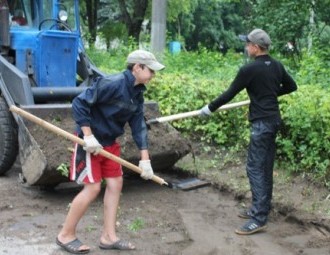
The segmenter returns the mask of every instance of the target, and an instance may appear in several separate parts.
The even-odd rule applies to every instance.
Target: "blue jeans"
[[[281,121],[278,119],[274,120],[257,120],[252,122],[250,140],[248,151],[247,165],[246,168],[252,194],[252,203],[251,210],[252,218],[261,224],[266,224],[271,207],[272,194],[273,188],[273,170],[276,148],[275,140]]]

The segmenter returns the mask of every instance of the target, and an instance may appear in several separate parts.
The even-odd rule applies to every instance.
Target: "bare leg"
[[[101,183],[93,183],[91,184],[85,184],[83,189],[74,199],[71,204],[70,209],[67,215],[66,219],[60,232],[58,236],[58,240],[63,243],[67,243],[75,239],[76,239],[76,228],[80,220],[88,208],[91,202],[96,198],[99,193],[101,189]],[[79,248],[82,249],[89,249],[89,246],[84,245]]]
[[[116,234],[116,223],[117,209],[119,205],[120,196],[122,188],[123,182],[122,177],[118,177],[114,178],[106,178],[106,182],[107,184],[104,196],[104,228],[101,237],[101,243],[106,244],[110,244],[115,242],[119,240]]]

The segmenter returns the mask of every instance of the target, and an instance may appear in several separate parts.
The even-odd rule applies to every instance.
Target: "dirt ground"
[[[102,224],[102,195],[94,202],[79,225],[78,237],[92,248],[90,254],[100,255],[102,254],[167,255],[267,255],[275,254],[298,255],[330,255],[330,207],[329,190],[314,186],[305,180],[285,176],[279,171],[275,171],[274,207],[266,231],[250,236],[239,236],[234,233],[235,229],[243,224],[244,220],[237,217],[238,210],[249,204],[250,199],[243,161],[230,159],[225,155],[216,153],[210,148],[204,147],[204,152],[195,154],[195,159],[190,154],[179,162],[177,168],[188,169],[198,172],[199,178],[210,181],[212,185],[188,191],[167,188],[131,175],[125,178],[118,217],[118,233],[121,238],[130,240],[138,249],[134,251],[104,251],[99,249],[98,245]],[[0,255],[30,254],[51,255],[69,254],[56,246],[55,239],[65,218],[69,204],[80,188],[69,185],[59,185],[55,191],[47,191],[25,186],[18,182],[19,165],[17,165],[4,176],[0,177]],[[173,170],[169,172],[155,172],[167,181],[176,181],[185,177],[181,170]]]

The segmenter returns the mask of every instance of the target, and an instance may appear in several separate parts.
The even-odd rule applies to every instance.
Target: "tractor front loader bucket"
[[[64,176],[56,169],[63,164],[69,166],[70,160],[70,147],[73,148],[73,145],[71,141],[61,139],[54,134],[46,131],[41,127],[31,122],[20,118],[21,123],[19,125],[19,153],[23,177],[29,185],[54,186],[62,182],[68,181],[68,178]],[[71,105],[46,105],[42,108],[33,106],[29,107],[21,107],[25,110],[60,127],[65,128],[70,132],[74,132],[74,123],[71,116]]]

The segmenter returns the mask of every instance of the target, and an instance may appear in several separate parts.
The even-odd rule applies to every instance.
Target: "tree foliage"
[[[308,46],[308,40],[314,39],[327,32],[326,27],[329,26],[329,22],[330,0],[299,0],[301,1],[283,0],[276,1],[268,0],[247,0],[245,4],[249,6],[249,12],[247,12],[244,20],[247,28],[251,29],[255,27],[259,27],[263,28],[274,38],[273,43],[275,49],[280,50],[284,50],[288,42],[292,42],[298,51]]]
[[[240,14],[241,9],[238,3],[225,3],[222,1],[215,1],[199,0],[195,11],[191,14],[186,15],[184,19],[182,19],[184,23],[182,26],[182,34],[185,39],[185,43],[188,49],[197,49],[201,46],[220,51],[226,51],[230,48],[241,48],[241,44],[237,39],[237,35],[243,30],[242,21]],[[194,24],[192,26],[188,23]]]
[[[142,22],[144,21],[149,2],[148,0],[118,0],[120,10],[121,14],[121,20],[125,23],[128,33],[128,35],[133,37],[136,41],[139,41],[140,31],[141,33]]]
[[[242,51],[244,45],[236,38],[240,34],[245,34],[257,27],[265,29],[270,35],[273,40],[273,50],[292,54],[301,52],[306,46],[309,50],[322,49],[322,55],[326,58],[330,55],[327,45],[330,38],[330,0],[303,0],[299,1],[287,0],[281,0],[275,1],[267,0],[167,0],[168,5],[167,12],[167,20],[168,40],[179,40],[187,50],[194,50],[204,47],[214,50],[226,52],[230,48]],[[151,8],[152,0],[83,0],[83,10],[86,14],[87,19],[83,19],[83,23],[89,30],[90,42],[94,42],[98,31],[102,33],[108,45],[110,40],[117,37],[122,38],[132,37],[138,43],[140,38],[143,20],[151,20]],[[288,49],[288,41],[294,46],[293,50]],[[146,30],[150,32],[150,21]]]
[[[116,37],[125,36],[127,35],[134,38],[138,42],[142,23],[147,15],[150,0],[118,0],[114,1],[106,0],[83,0],[83,4],[81,8],[83,17],[83,24],[88,27],[89,41],[91,46],[96,40],[97,31],[101,31],[103,35],[107,40]],[[123,31],[122,24],[125,24],[126,31]],[[110,35],[109,33],[116,33]],[[109,44],[108,40],[106,43]]]
[[[291,42],[297,46],[299,40],[304,33],[305,28],[308,27],[309,21],[309,16],[310,0],[294,1],[283,0],[279,1],[261,0],[256,0],[254,1],[249,1],[252,8],[250,8],[251,12],[247,14],[246,19],[247,20],[246,25],[250,28],[260,27],[264,29],[270,34],[272,38],[276,38],[273,42],[273,46],[279,49],[283,48],[288,42]]]

